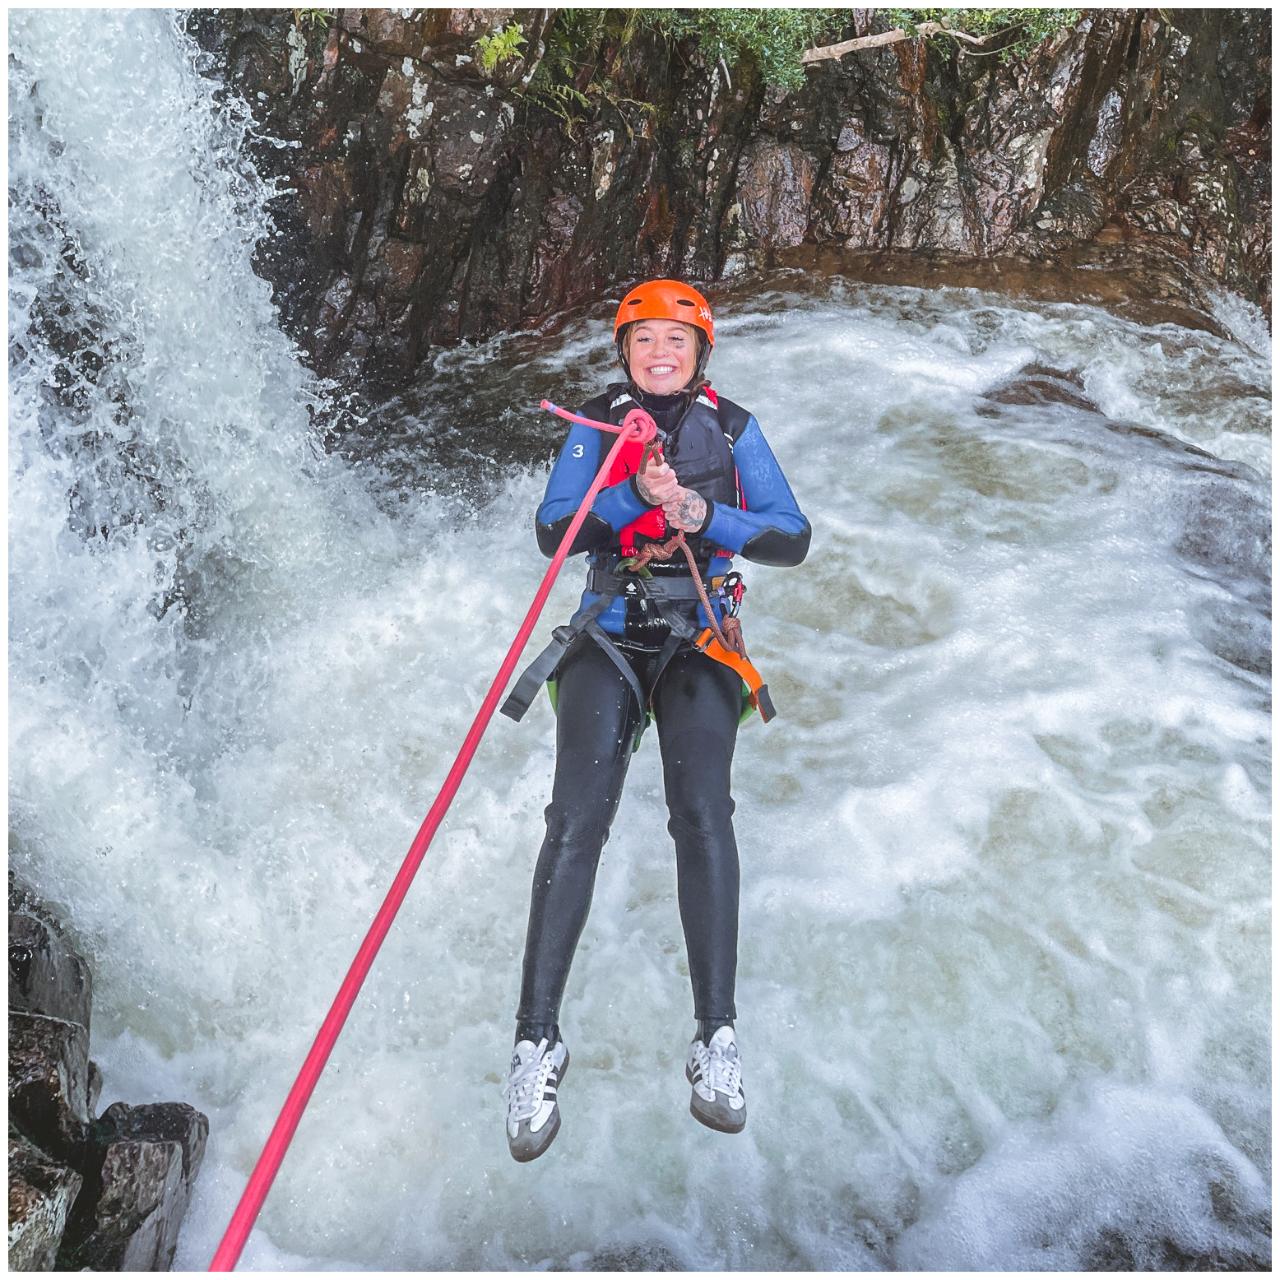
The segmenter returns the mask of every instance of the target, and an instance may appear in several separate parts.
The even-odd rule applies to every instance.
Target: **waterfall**
[[[743,727],[734,770],[743,879],[738,1027],[752,1112],[744,1135],[724,1139],[690,1120],[682,1067],[692,1014],[655,742],[635,758],[560,1019],[574,1059],[556,1146],[530,1169],[507,1157],[501,1105],[532,871],[555,754],[550,708],[493,726],[340,1040],[242,1261],[246,1268],[493,1269],[647,1264],[699,1269],[1075,1269],[1269,1257],[1270,372],[1256,310],[1224,299],[1226,337],[969,290],[872,287],[786,274],[719,293],[713,383],[757,414],[815,531],[811,559],[792,571],[746,566],[745,631],[780,718]],[[72,921],[96,974],[93,1043],[109,1101],[187,1100],[211,1116],[210,1145],[176,1263],[205,1267],[312,1036],[445,771],[543,569],[530,528],[558,427],[524,410],[543,396],[567,401],[608,374],[607,304],[549,338],[519,334],[439,357],[432,378],[397,407],[393,446],[339,458],[319,445],[331,398],[280,331],[268,286],[251,269],[277,194],[247,163],[248,112],[200,73],[200,56],[170,12],[27,9],[10,14],[10,858]],[[480,452],[481,490],[437,473],[440,422],[508,423],[544,444],[518,466]],[[555,589],[534,644],[572,611],[582,580],[575,561]]]

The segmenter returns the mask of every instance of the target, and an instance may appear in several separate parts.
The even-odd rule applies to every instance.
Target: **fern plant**
[[[513,22],[506,27],[481,37],[475,43],[475,50],[481,70],[486,74],[492,74],[501,63],[510,60],[514,61],[522,57],[521,50],[527,43],[521,27]]]
[[[547,83],[540,86],[532,85],[523,93],[526,100],[555,116],[563,123],[566,135],[572,140],[576,137],[576,128],[582,114],[589,113],[592,107],[591,99],[572,85],[564,83]]]
[[[804,70],[799,57],[806,49],[836,36],[851,16],[848,10],[825,8],[799,9],[719,8],[671,10],[663,9],[637,10],[642,25],[673,44],[690,38],[710,63],[722,62],[728,68],[747,60],[755,65],[766,85],[793,90],[804,86]]]

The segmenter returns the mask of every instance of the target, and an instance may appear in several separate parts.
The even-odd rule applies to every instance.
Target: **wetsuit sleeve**
[[[549,558],[553,556],[605,456],[600,444],[601,433],[593,428],[573,424],[549,477],[543,500],[536,513],[535,526],[539,548]],[[571,555],[605,546],[615,541],[620,530],[652,508],[639,497],[630,478],[600,490],[570,550]]]
[[[747,509],[739,509],[719,502],[709,503],[709,516],[700,535],[734,553],[759,563],[777,566],[792,566],[801,563],[808,552],[811,536],[811,526],[801,511],[756,419],[752,415],[735,444],[734,457]]]

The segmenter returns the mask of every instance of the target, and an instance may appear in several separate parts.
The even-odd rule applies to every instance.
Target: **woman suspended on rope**
[[[557,758],[547,828],[534,876],[513,1059],[505,1087],[509,1149],[522,1162],[544,1153],[559,1129],[558,1089],[569,1063],[557,1018],[573,954],[587,917],[599,858],[619,801],[631,755],[649,718],[657,724],[697,1028],[686,1062],[693,1116],[713,1129],[736,1133],[745,1126],[746,1110],[734,1025],[739,875],[729,775],[739,721],[754,708],[771,717],[768,694],[747,658],[736,616],[743,585],[731,568],[732,555],[774,566],[797,565],[808,552],[810,530],[754,416],[713,391],[703,374],[715,340],[711,309],[701,293],[680,282],[656,279],[631,289],[618,309],[613,333],[625,378],[582,407],[582,417],[618,424],[639,407],[659,426],[658,446],[624,448],[570,550],[588,553],[588,578],[579,610],[512,695],[522,705],[548,676],[557,715]],[[574,424],[553,468],[535,523],[540,548],[552,556],[613,441],[602,432]]]

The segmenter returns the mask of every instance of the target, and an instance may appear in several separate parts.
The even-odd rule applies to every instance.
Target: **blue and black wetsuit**
[[[742,683],[734,671],[684,644],[667,643],[671,628],[645,599],[608,590],[621,556],[619,534],[652,507],[640,496],[633,475],[600,491],[570,553],[588,552],[588,583],[577,617],[597,604],[599,634],[579,633],[557,668],[557,759],[546,834],[535,870],[516,1039],[553,1038],[569,967],[589,909],[599,857],[615,815],[636,737],[650,708],[658,730],[671,835],[676,847],[678,895],[694,997],[694,1013],[706,1036],[734,1017],[739,871],[732,819],[730,768],[742,706]],[[734,554],[769,565],[798,565],[807,553],[811,531],[754,417],[733,403],[701,393],[659,397],[619,383],[581,408],[582,416],[618,423],[639,404],[658,424],[665,457],[682,484],[704,496],[709,512],[701,530],[685,536],[706,582],[727,572]],[[548,557],[554,552],[612,442],[600,431],[574,424],[552,470],[535,523],[539,545]],[[687,562],[681,557],[648,566],[659,581],[690,580]],[[688,594],[668,605],[700,629],[707,624],[701,604]]]

